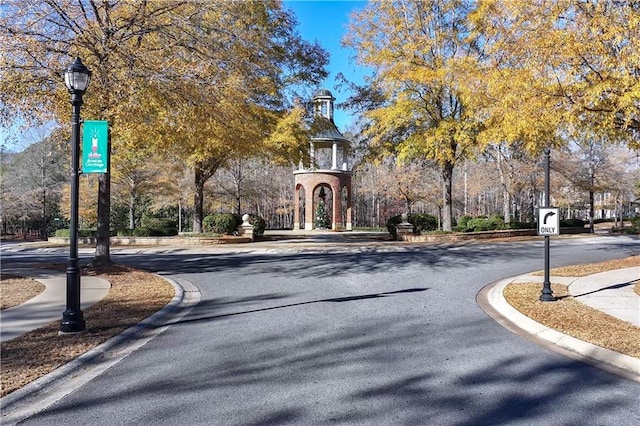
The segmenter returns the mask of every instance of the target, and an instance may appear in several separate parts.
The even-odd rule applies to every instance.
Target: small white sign
[[[559,214],[557,208],[538,208],[538,235],[559,235]]]

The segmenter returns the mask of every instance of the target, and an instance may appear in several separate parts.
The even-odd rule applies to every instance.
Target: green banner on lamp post
[[[84,120],[83,125],[82,163],[81,168],[83,173],[107,173],[108,157],[109,153],[108,144],[108,121]]]

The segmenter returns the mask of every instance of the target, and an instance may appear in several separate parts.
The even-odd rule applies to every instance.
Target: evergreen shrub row
[[[457,225],[454,230],[458,232],[477,232],[499,230],[530,229],[535,228],[535,223],[520,222],[514,221],[505,224],[503,217],[498,215],[473,217],[467,215],[460,218]]]
[[[571,219],[561,219],[559,222],[560,227],[584,227],[584,226],[586,222],[580,219],[577,219],[573,218]]]
[[[97,230],[95,229],[79,229],[77,233],[78,238],[96,237],[97,235]],[[69,238],[70,236],[70,230],[68,229],[57,229],[55,232],[55,237],[60,237]]]
[[[178,234],[176,221],[171,219],[161,218],[145,218],[143,225],[132,229],[118,229],[113,233],[120,237],[174,236]],[[228,235],[232,234],[242,222],[241,217],[230,213],[217,213],[206,216],[203,220],[203,231],[206,233],[222,235]],[[250,215],[249,221],[254,227],[254,235],[263,235],[266,228],[266,221],[261,217],[257,215]],[[78,229],[78,237],[95,237],[98,232],[94,229]],[[70,233],[69,229],[58,229],[55,233],[55,237],[70,237]]]
[[[174,236],[178,234],[176,221],[171,219],[147,217],[143,219],[142,227],[141,225],[132,230],[130,229],[120,229],[116,230],[115,235],[122,237],[134,236],[135,237],[160,236]]]

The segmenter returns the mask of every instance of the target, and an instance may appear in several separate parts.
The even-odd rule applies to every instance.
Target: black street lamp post
[[[60,329],[60,333],[77,333],[86,331],[86,325],[80,305],[80,288],[81,284],[78,254],[78,238],[77,233],[79,212],[79,178],[80,170],[79,166],[80,148],[80,108],[83,102],[82,97],[88,86],[91,74],[78,57],[73,64],[68,67],[64,74],[66,86],[71,94],[72,114],[72,148],[71,163],[72,169],[70,219],[70,249],[68,266],[66,270],[66,309],[63,313]]]

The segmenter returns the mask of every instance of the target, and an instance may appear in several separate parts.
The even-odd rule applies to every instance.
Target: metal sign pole
[[[549,272],[550,254],[550,237],[547,235],[544,236],[545,243],[544,254],[544,277],[543,288],[541,292],[540,299],[542,301],[554,301],[555,299],[551,288]],[[545,207],[550,207],[550,149],[546,147],[544,152],[545,158]],[[539,222],[542,218],[538,218]]]

